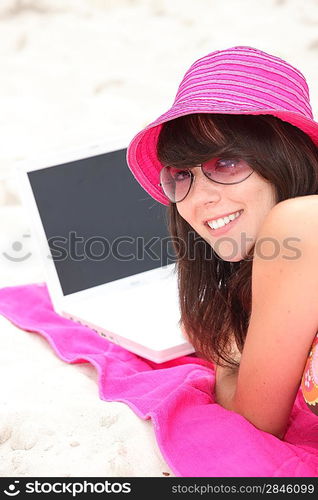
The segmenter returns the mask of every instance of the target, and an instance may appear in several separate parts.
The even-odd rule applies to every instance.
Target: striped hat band
[[[185,74],[179,87],[172,107],[135,136],[129,144],[127,152],[127,163],[136,179],[151,196],[167,206],[169,202],[159,186],[159,173],[163,166],[159,161],[156,154],[158,136],[163,123],[185,115],[197,113],[246,114],[252,115],[269,114],[277,117],[303,130],[318,146],[318,124],[314,121],[310,103],[308,86],[304,77],[301,72],[283,60],[277,57],[251,47],[240,46],[213,52],[195,61]]]

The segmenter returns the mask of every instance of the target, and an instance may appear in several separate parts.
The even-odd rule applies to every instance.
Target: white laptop
[[[30,217],[30,227],[37,240],[38,248],[44,264],[48,289],[55,311],[61,315],[87,326],[109,340],[149,360],[160,363],[194,352],[192,345],[183,338],[179,324],[180,316],[173,248],[167,230],[165,218],[165,207],[154,200],[142,189],[132,175],[126,163],[126,147],[117,143],[116,147],[102,145],[75,152],[68,152],[51,159],[39,159],[20,165],[17,169],[17,178],[20,188],[22,201]]]

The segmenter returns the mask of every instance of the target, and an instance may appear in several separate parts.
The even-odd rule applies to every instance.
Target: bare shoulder
[[[267,215],[261,227],[259,238],[269,237],[282,239],[286,238],[290,238],[303,244],[309,242],[311,247],[318,246],[318,195],[310,195],[287,199],[280,202],[273,207]]]
[[[292,198],[287,199],[280,202],[275,206],[278,207],[282,207],[286,210],[295,210],[295,211],[304,209],[305,208],[312,208],[317,210],[318,208],[318,194],[316,195],[310,195],[300,196]]]
[[[287,199],[280,202],[276,204],[268,214],[271,219],[278,217],[282,217],[286,218],[286,223],[290,217],[300,216],[305,214],[309,217],[311,216],[315,217],[318,213],[318,195],[308,195],[306,196],[301,196]]]

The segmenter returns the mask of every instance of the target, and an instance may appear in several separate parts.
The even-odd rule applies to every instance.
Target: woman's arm
[[[238,372],[232,373],[217,370],[216,399],[226,408],[242,415],[258,428],[273,434],[280,438],[284,436],[292,407],[299,387],[307,356],[314,337],[318,329],[318,197],[312,196],[287,200],[275,206],[266,219],[258,236],[253,263],[252,278],[252,308],[250,322]]]
[[[227,409],[232,410],[233,400],[237,384],[238,372],[238,368],[226,367],[222,367],[216,364],[215,393],[215,401],[222,406]]]
[[[229,365],[227,366],[220,366],[217,362],[215,365],[216,374],[215,381],[215,390],[214,390],[216,402],[227,409],[232,409],[232,405],[234,393],[235,393],[238,375],[238,365],[237,367]],[[241,358],[241,354],[237,347],[234,337],[232,334],[231,351],[227,354],[239,364]]]

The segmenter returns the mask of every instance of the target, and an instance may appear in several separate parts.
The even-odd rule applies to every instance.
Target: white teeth
[[[230,222],[240,216],[241,212],[242,211],[239,211],[235,213],[230,215],[223,218],[219,218],[219,219],[208,222],[209,227],[213,228],[211,229],[216,229],[222,227]]]

